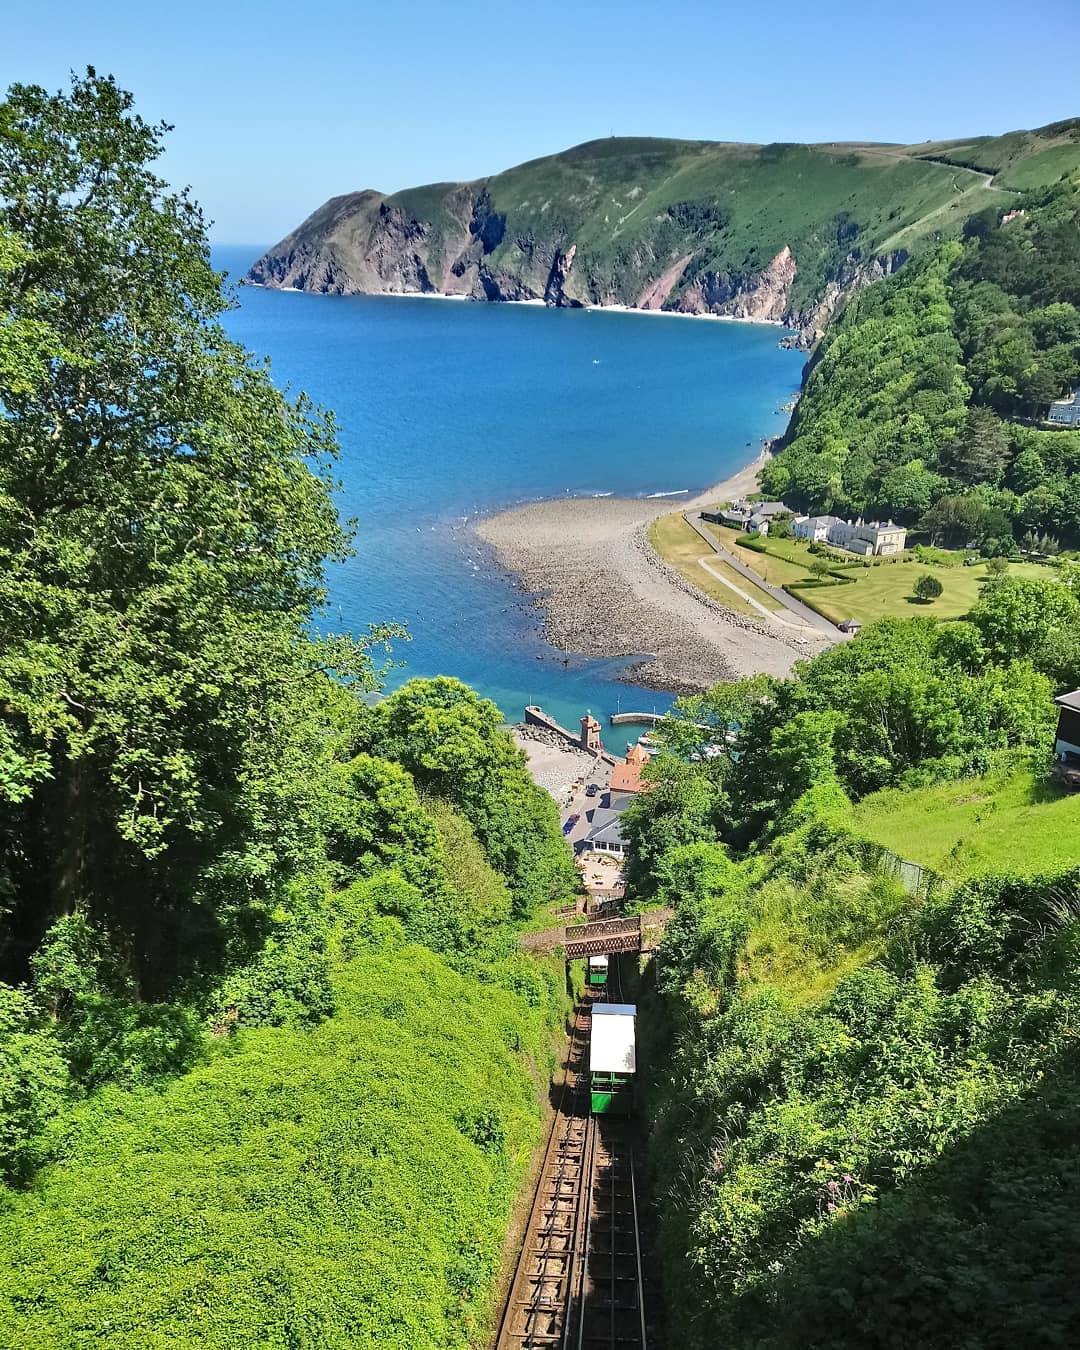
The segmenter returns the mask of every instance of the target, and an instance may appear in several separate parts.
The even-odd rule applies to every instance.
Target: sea
[[[798,386],[802,354],[779,347],[783,331],[771,325],[698,321],[682,317],[391,296],[335,297],[239,286],[223,326],[251,352],[269,358],[274,382],[294,394],[303,391],[334,413],[340,445],[338,510],[356,523],[355,556],[329,570],[329,607],[319,625],[360,634],[374,621],[406,624],[411,640],[396,644],[384,687],[391,689],[412,676],[455,675],[495,701],[511,723],[532,703],[573,728],[588,709],[599,718],[612,749],[624,748],[628,728],[607,729],[610,712],[665,712],[674,696],[617,680],[627,661],[600,661],[557,650],[544,639],[537,609],[472,531],[478,517],[519,503],[568,496],[671,494],[672,505],[735,472],[787,424],[780,409]],[[223,245],[213,250],[213,263],[236,283],[263,249]]]

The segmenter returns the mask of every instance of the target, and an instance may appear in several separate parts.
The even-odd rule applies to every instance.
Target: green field
[[[968,613],[977,601],[987,574],[986,564],[952,568],[930,567],[919,563],[883,561],[880,566],[857,569],[848,574],[855,578],[854,583],[796,588],[794,594],[835,623],[852,617],[865,624],[884,617],[908,617],[924,615],[939,619],[957,619]],[[920,602],[911,593],[916,580],[925,573],[932,573],[943,585],[943,594],[930,603]],[[1037,564],[1013,563],[1006,575],[1047,579],[1047,569]]]
[[[784,608],[775,598],[757,587],[714,554],[710,556],[708,547],[679,512],[658,518],[649,528],[649,541],[655,551],[687,580],[720,603],[737,612],[751,615],[760,613],[742,597],[749,595],[765,608],[774,611]],[[737,593],[701,566],[699,560],[706,556],[712,569],[728,579],[741,593]]]
[[[853,554],[849,564],[840,564],[851,581],[837,581],[824,585],[804,585],[811,580],[808,568],[818,555],[809,554],[808,544],[800,540],[762,538],[757,541],[767,552],[746,546],[747,534],[724,527],[711,527],[723,546],[738,550],[737,557],[775,586],[794,587],[791,593],[834,623],[853,618],[864,624],[886,617],[910,617],[923,614],[940,619],[957,619],[968,613],[978,599],[988,574],[985,562],[969,566],[940,567],[920,563],[907,553],[863,567]],[[917,577],[929,571],[943,584],[943,594],[930,604],[917,600],[912,593]],[[1037,563],[1011,563],[1007,575],[1046,580],[1048,569]]]
[[[1034,874],[1074,867],[1080,862],[1080,795],[1062,790],[1044,773],[1016,767],[983,777],[956,781],[914,791],[886,790],[864,798],[853,810],[853,828],[858,835],[886,847],[902,857],[953,878],[994,871]]]

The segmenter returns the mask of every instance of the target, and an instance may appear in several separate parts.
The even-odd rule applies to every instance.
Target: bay
[[[274,380],[294,393],[302,390],[335,413],[341,445],[339,511],[357,521],[356,556],[329,571],[329,625],[361,633],[370,622],[395,620],[408,625],[412,641],[397,646],[387,688],[415,675],[454,674],[497,702],[508,720],[519,720],[526,703],[536,703],[570,726],[589,708],[603,723],[616,710],[665,711],[672,697],[616,680],[626,661],[597,661],[557,651],[544,640],[538,614],[470,530],[478,515],[530,500],[568,495],[638,495],[703,489],[735,471],[785,425],[777,410],[797,386],[803,356],[780,348],[777,327],[658,316],[388,296],[331,297],[241,287],[223,323],[233,337],[258,356],[269,356]],[[217,247],[213,262],[236,281],[261,251],[256,247]],[[618,749],[626,734],[607,736]]]

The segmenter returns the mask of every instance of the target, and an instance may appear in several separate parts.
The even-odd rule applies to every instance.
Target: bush
[[[944,589],[940,580],[929,573],[921,574],[916,580],[913,589],[913,594],[922,601],[931,602],[942,595]]]
[[[288,1027],[245,1030],[216,1046],[209,1062],[155,1094],[105,1089],[83,1107],[67,1128],[64,1164],[44,1174],[33,1192],[10,1196],[0,1213],[0,1342],[56,1350],[93,1341],[118,1347],[346,1346],[362,1345],[372,1350],[463,1350],[480,1338],[513,1198],[540,1125],[535,1083],[511,1046],[546,1067],[549,1028],[561,1013],[561,1001],[534,1008],[500,988],[464,979],[423,948],[409,946],[389,955],[366,954],[339,971],[335,991],[340,1012],[311,1031]]]

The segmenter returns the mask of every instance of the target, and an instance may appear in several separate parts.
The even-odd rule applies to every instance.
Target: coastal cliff
[[[245,279],[252,284],[325,293],[437,294],[489,301],[541,300],[552,306],[611,305],[776,322],[797,330],[796,345],[809,346],[851,295],[896,270],[919,242],[956,234],[970,213],[1008,199],[981,169],[968,167],[976,142],[913,147],[866,145],[745,145],[711,142],[613,138],[589,143],[474,182],[437,184],[388,195],[369,190],[332,198],[254,264]],[[1027,176],[1052,128],[1026,134]]]

